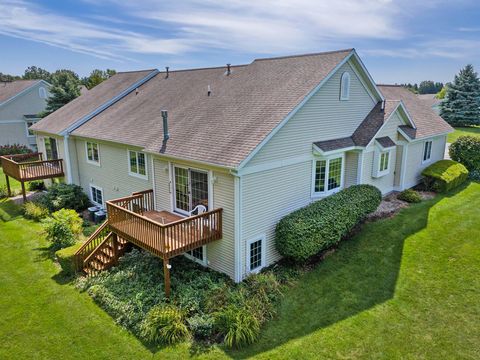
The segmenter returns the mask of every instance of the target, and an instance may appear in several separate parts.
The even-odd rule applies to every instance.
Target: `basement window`
[[[206,250],[205,246],[202,246],[186,252],[185,255],[192,260],[201,264],[205,266],[206,264]]]
[[[247,242],[247,271],[250,273],[258,273],[265,265],[265,237],[263,234],[261,237],[253,239]]]
[[[99,187],[92,185],[90,185],[91,201],[96,205],[104,207],[103,206],[103,189],[102,189]]]

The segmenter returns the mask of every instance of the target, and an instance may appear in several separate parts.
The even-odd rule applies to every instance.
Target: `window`
[[[30,127],[36,123],[36,121],[28,121],[26,122],[27,136],[30,137],[34,137],[35,135],[30,129]]]
[[[388,171],[389,167],[389,162],[390,152],[382,152],[380,155],[379,168],[379,172],[381,172]]]
[[[424,143],[423,160],[422,162],[427,162],[431,159],[432,143],[433,145],[432,141],[427,141]]]
[[[204,265],[206,265],[206,260],[205,253],[206,251],[205,246],[202,246],[186,252],[187,257],[190,258],[195,261]]]
[[[348,72],[344,72],[341,77],[340,92],[340,100],[349,100],[350,84],[350,75]]]
[[[38,91],[39,91],[39,97],[43,99],[46,99],[47,97],[46,89],[44,87],[40,87]]]
[[[174,192],[175,200],[174,198],[175,210],[178,212],[183,213],[188,215],[197,205],[204,205],[208,210],[209,193],[208,172],[199,170],[175,166],[174,167]]]
[[[340,189],[342,185],[343,177],[343,157],[337,157],[337,158],[317,160],[315,162],[314,192],[316,194],[325,194],[332,193]]]
[[[129,157],[129,174],[135,176],[145,178],[147,177],[146,162],[146,155],[143,153],[135,151],[130,150],[128,151]]]
[[[247,252],[248,257],[247,260],[247,268],[248,272],[257,272],[261,270],[265,265],[265,261],[264,242],[265,239],[263,235],[262,237],[251,240],[247,242],[247,247],[248,245]]]
[[[86,148],[87,162],[92,163],[96,165],[100,165],[99,154],[99,146],[97,143],[87,142],[86,143]]]
[[[91,199],[91,201],[97,205],[102,206],[103,206],[103,190],[100,188],[93,185],[90,185]]]
[[[48,137],[50,138],[44,138],[44,142],[47,160],[53,160],[58,159],[58,156],[57,143],[55,138]]]

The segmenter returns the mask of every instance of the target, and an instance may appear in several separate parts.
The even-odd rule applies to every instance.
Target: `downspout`
[[[235,263],[235,282],[241,282],[242,280],[243,269],[242,262],[243,257],[242,254],[242,230],[241,228],[242,218],[241,214],[242,210],[242,179],[239,175],[232,172],[232,174],[234,177],[234,193],[235,215],[235,229],[234,233],[235,243],[235,257],[234,255]]]
[[[69,184],[73,183],[72,176],[72,170],[70,157],[69,144],[69,134],[67,133],[64,137],[64,150],[66,167],[67,175],[67,183]]]

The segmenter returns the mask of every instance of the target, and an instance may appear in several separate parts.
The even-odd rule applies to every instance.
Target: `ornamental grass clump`
[[[144,339],[149,342],[159,344],[172,344],[177,343],[186,339],[189,337],[189,332],[187,327],[184,322],[184,315],[178,308],[172,305],[159,305],[152,308],[147,315],[141,326],[141,334]]]
[[[225,308],[216,314],[216,325],[221,333],[225,334],[224,337],[224,342],[227,347],[233,347],[240,348],[251,343],[255,342],[259,335],[260,329],[260,322],[254,315],[252,311],[249,307],[239,307],[234,305],[230,305]]]
[[[381,192],[376,187],[369,185],[355,185],[291,213],[280,220],[276,227],[275,238],[276,249],[283,256],[298,262],[305,262],[311,257],[337,244],[358,224],[370,213],[376,210],[382,199]]]

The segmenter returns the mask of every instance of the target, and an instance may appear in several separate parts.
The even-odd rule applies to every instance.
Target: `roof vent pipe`
[[[226,74],[227,76],[231,74],[231,65],[229,62],[227,65],[227,73]]]
[[[384,111],[385,110],[385,106],[386,100],[382,100],[381,109],[381,111]]]
[[[166,71],[166,75],[165,78],[168,78],[169,76],[169,67],[167,67],[169,66],[165,67]]]
[[[163,121],[163,131],[164,135],[163,140],[164,142],[168,140],[169,139],[168,124],[168,114],[167,110],[163,110],[162,109],[161,114]]]
[[[209,84],[207,87],[207,96],[210,96],[211,94],[211,88]]]

